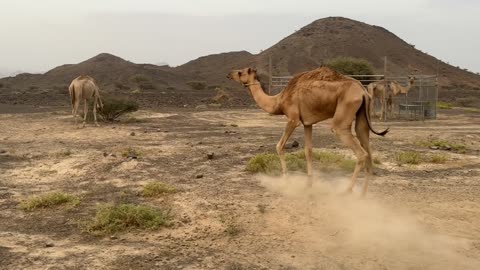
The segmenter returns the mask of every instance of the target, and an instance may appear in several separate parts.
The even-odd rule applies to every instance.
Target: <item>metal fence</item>
[[[392,98],[393,106],[392,114],[386,114],[386,120],[401,119],[419,120],[432,119],[436,119],[437,112],[436,107],[438,98],[437,75],[410,75],[416,78],[411,90],[406,94],[399,94]],[[379,74],[375,75],[351,75],[350,77],[358,79],[366,88],[368,84],[385,79],[388,86],[392,81],[396,81],[401,85],[405,87],[408,83],[409,76],[386,76]],[[270,76],[269,94],[276,94],[283,90],[293,76]],[[380,104],[379,99],[374,99],[376,111],[380,111]],[[384,100],[385,104],[388,100]],[[387,93],[386,98],[389,97]]]

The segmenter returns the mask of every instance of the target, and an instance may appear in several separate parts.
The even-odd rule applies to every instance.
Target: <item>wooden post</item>
[[[385,56],[384,59],[384,84],[385,94],[383,103],[384,105],[382,109],[383,113],[382,118],[383,116],[383,121],[386,121],[387,116],[386,107],[388,93],[387,79],[387,56]],[[392,105],[393,107],[393,104]],[[392,109],[393,111],[393,108]]]
[[[269,54],[269,81],[268,94],[271,95],[272,79],[272,61],[271,54]]]

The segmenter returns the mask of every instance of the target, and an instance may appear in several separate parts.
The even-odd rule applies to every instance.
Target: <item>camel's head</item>
[[[410,76],[412,77],[409,77],[409,82],[412,86],[415,81],[417,79],[413,76]]]
[[[239,82],[245,85],[251,84],[258,80],[257,75],[257,73],[256,69],[252,68],[243,68],[245,69],[235,70],[231,71],[227,76],[228,79]]]

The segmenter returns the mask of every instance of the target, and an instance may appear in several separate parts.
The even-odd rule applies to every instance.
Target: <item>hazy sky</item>
[[[480,0],[405,0],[401,1],[371,0],[354,1],[338,0],[295,0],[291,1],[277,0],[70,0],[0,0],[0,72],[20,70],[34,72],[45,71],[65,63],[77,63],[102,52],[108,52],[137,63],[154,63],[165,62],[175,66],[208,54],[241,50],[256,53],[273,45],[278,41],[314,20],[330,16],[341,16],[384,27],[417,48],[452,64],[478,72],[480,71],[480,58],[477,54],[480,47]]]

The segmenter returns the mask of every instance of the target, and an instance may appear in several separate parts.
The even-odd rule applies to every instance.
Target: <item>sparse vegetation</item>
[[[137,157],[142,156],[142,154],[140,150],[130,147],[129,147],[123,151],[122,154],[123,157],[133,157],[131,156]]]
[[[137,89],[132,90],[131,93],[132,94],[137,95],[142,93],[142,91],[141,90],[137,88]]]
[[[38,174],[40,177],[44,177],[55,174],[58,172],[55,170],[40,170],[39,172],[38,170]]]
[[[126,90],[130,89],[130,87],[121,82],[115,82],[114,85],[116,89],[122,90]]]
[[[467,147],[463,144],[450,142],[446,140],[442,140],[434,139],[433,140],[423,141],[419,141],[415,143],[417,145],[434,149],[445,150],[450,150],[461,153],[465,153],[467,149]]]
[[[146,82],[151,81],[150,77],[147,76],[143,74],[137,74],[131,77],[130,78],[131,81],[138,84],[144,82]]]
[[[314,161],[320,163],[320,169],[329,171],[340,169],[346,171],[352,171],[356,164],[354,160],[346,158],[344,155],[332,152],[324,151],[314,151],[312,156]],[[255,156],[248,161],[246,169],[251,172],[258,173],[263,173],[275,175],[281,173],[281,167],[280,160],[277,154],[263,153]],[[285,158],[287,165],[287,169],[290,171],[306,171],[306,163],[304,151],[299,151],[294,153],[286,153]]]
[[[99,115],[103,120],[111,122],[117,119],[121,116],[128,113],[137,111],[140,108],[137,102],[132,100],[113,98],[104,98],[103,102],[104,106],[102,110],[99,111]]]
[[[438,109],[451,109],[453,108],[453,104],[441,101],[438,101],[436,106],[437,106]]]
[[[215,96],[211,100],[217,103],[223,103],[229,101],[231,98],[229,94],[223,89],[219,88],[216,88],[217,92]]]
[[[480,99],[475,97],[467,97],[465,98],[457,98],[456,101],[457,104],[462,107],[476,107],[474,106],[480,103]]]
[[[241,232],[241,228],[240,227],[237,223],[233,222],[228,222],[226,225],[225,232],[230,236],[236,236]]]
[[[56,153],[55,156],[59,158],[63,157],[67,157],[72,155],[72,153],[71,149],[66,149],[62,150]]]
[[[343,74],[348,75],[370,75],[374,74],[374,70],[372,64],[365,59],[348,57],[337,57],[326,61],[326,65]]]
[[[156,197],[160,196],[164,194],[172,193],[176,192],[176,191],[175,187],[169,185],[161,182],[153,182],[149,183],[143,187],[142,196],[147,197]]]
[[[377,165],[381,165],[382,164],[381,160],[377,157],[373,157],[373,163]]]
[[[80,202],[77,197],[70,194],[65,193],[61,192],[52,192],[54,193],[49,193],[38,196],[31,197],[24,201],[20,203],[20,207],[25,210],[33,210],[39,208],[48,208],[60,205],[68,204],[72,206],[76,205]]]
[[[189,85],[192,89],[199,90],[203,90],[207,87],[207,83],[203,81],[190,81],[185,84]]]
[[[395,158],[396,161],[398,165],[408,164],[417,165],[415,164],[420,164],[421,160],[421,157],[419,153],[418,152],[410,151],[406,151],[404,152],[400,152],[396,153]]]
[[[98,207],[97,209],[95,218],[87,224],[87,231],[93,234],[102,234],[113,233],[131,229],[157,229],[163,226],[169,226],[171,218],[169,212],[141,205],[127,204],[114,205],[112,204],[106,204]]]
[[[441,164],[446,163],[446,162],[448,159],[446,155],[444,154],[435,154],[430,157],[430,162],[432,163],[436,163]]]
[[[257,206],[257,210],[258,209],[261,214],[262,212],[262,214],[266,212],[267,205],[263,204],[258,204]]]
[[[476,108],[464,108],[463,107],[464,111],[478,113],[480,112],[480,109]]]

